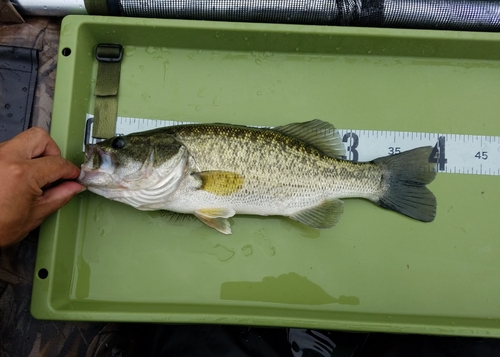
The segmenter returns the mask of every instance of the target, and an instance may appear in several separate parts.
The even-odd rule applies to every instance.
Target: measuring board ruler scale
[[[433,150],[428,161],[436,164],[438,172],[462,174],[489,175],[500,176],[500,136],[494,136],[411,132],[364,130],[337,129],[346,147],[346,155],[345,159],[356,162],[370,161],[379,157],[397,154],[415,148],[423,146],[432,146]],[[117,117],[116,129],[117,135],[125,135],[135,132],[150,130],[168,126],[195,123],[146,119],[140,118]],[[102,140],[92,137],[93,116],[88,113],[85,129],[84,144],[94,144]]]

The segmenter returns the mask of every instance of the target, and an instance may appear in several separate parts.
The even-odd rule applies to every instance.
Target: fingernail
[[[86,191],[86,187],[85,186],[81,186],[83,187],[76,193],[78,194],[83,192]]]

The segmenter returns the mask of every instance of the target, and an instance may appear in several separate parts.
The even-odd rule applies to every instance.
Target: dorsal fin
[[[315,147],[330,157],[341,158],[345,155],[345,149],[340,136],[335,127],[331,124],[318,119],[315,119],[310,121],[299,123],[293,123],[273,128],[275,130],[288,135],[304,141]]]

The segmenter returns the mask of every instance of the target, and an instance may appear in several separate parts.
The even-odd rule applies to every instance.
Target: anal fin
[[[344,210],[342,201],[338,199],[330,199],[324,201],[318,205],[298,212],[290,216],[290,218],[301,223],[314,228],[322,229],[331,228],[337,224]]]
[[[194,212],[194,214],[200,221],[224,234],[231,234],[230,222],[226,219],[235,215],[235,211],[231,208],[207,208],[203,209],[199,209]]]

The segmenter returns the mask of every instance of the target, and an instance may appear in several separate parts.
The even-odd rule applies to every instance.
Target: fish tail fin
[[[433,181],[436,175],[436,165],[429,162],[429,158],[433,148],[429,147],[422,147],[407,151],[400,154],[378,158],[372,162],[382,168],[383,175],[382,182],[383,192],[376,203],[385,208],[393,210],[418,220],[426,222],[430,222],[434,220],[436,213],[436,198],[426,185]]]

